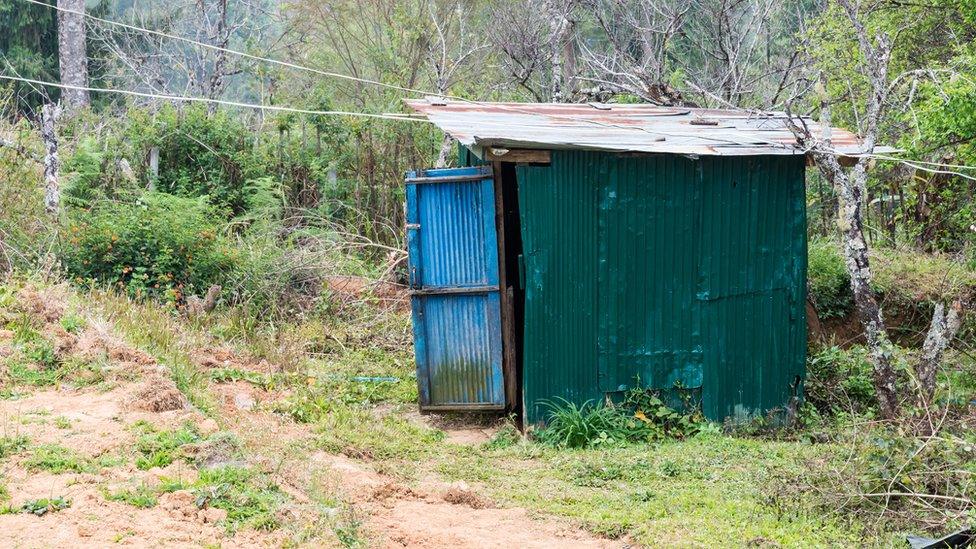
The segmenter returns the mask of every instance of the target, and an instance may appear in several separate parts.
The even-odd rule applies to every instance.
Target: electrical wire
[[[215,51],[232,54],[245,58],[328,77],[362,83],[413,94],[431,95],[476,105],[488,106],[522,114],[537,115],[537,112],[508,105],[490,104],[470,99],[387,83],[340,73],[312,68],[277,59],[269,58],[214,45],[184,37],[95,16],[83,11],[74,10],[36,0],[22,0],[27,2],[64,12],[82,16],[98,22],[186,43]],[[20,78],[20,81],[65,88],[81,89],[179,101],[196,102],[207,102],[225,105],[306,114],[356,116],[396,120],[429,121],[424,118],[414,118],[408,115],[358,113],[345,111],[319,111],[282,107],[250,104],[232,101],[147,93],[123,90],[74,87]],[[653,135],[689,137],[742,146],[750,147],[760,144],[782,148],[789,148],[785,143],[758,139],[752,142],[738,141],[733,139],[713,137],[699,133],[689,134],[656,131],[641,127],[627,126],[567,115],[550,115],[551,118],[575,121],[606,127],[631,131],[635,129]],[[874,153],[844,153],[831,147],[826,152],[839,156],[866,157],[889,161],[901,162],[926,172],[959,175],[968,179],[974,178],[957,172],[928,169],[921,165],[965,169],[976,169],[972,166],[950,165],[923,161],[907,160]],[[0,78],[15,79],[3,75]]]
[[[406,87],[329,71],[325,71],[307,67],[286,61],[264,57],[203,42],[157,30],[148,29],[125,23],[95,16],[83,11],[74,10],[56,5],[48,4],[39,0],[22,0],[26,2],[42,6],[63,12],[82,16],[101,23],[178,41],[219,52],[228,53],[249,59],[268,63],[297,70],[310,72],[318,75],[358,82],[387,88],[404,92],[431,95],[432,92]]]
[[[232,54],[256,61],[260,61],[297,70],[310,72],[317,75],[369,84],[412,94],[431,95],[466,103],[485,106],[486,103],[451,95],[396,85],[335,72],[316,69],[281,60],[264,57],[214,45],[184,37],[98,17],[83,11],[74,10],[36,0],[23,0],[23,1],[67,13],[78,15],[105,24],[175,40],[215,51]],[[637,130],[652,135],[697,138],[730,145],[751,146],[762,144],[783,148],[789,147],[782,143],[760,140],[750,143],[698,134],[686,134],[656,131],[645,128],[621,125],[568,115],[548,115],[552,118],[586,123],[602,127],[629,130]],[[533,111],[512,106],[493,103],[491,107],[521,114],[538,115]]]
[[[420,118],[390,113],[383,114],[333,110],[315,110],[273,105],[264,105],[234,101],[187,96],[170,95],[111,88],[101,88],[85,86],[78,86],[0,74],[0,79],[65,89],[80,90],[94,92],[113,93],[137,97],[159,99],[168,101],[195,102],[282,112],[313,115],[336,116],[349,116],[404,121],[431,123],[425,118]]]

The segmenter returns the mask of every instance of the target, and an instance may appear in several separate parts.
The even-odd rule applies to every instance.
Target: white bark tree
[[[871,286],[872,275],[868,245],[864,233],[864,208],[867,197],[867,185],[874,152],[879,140],[881,122],[891,103],[893,94],[905,74],[893,78],[889,76],[894,40],[887,32],[870,30],[865,21],[878,4],[863,7],[859,0],[836,0],[853,29],[860,57],[860,71],[865,75],[869,88],[860,119],[861,154],[855,157],[853,166],[846,170],[830,143],[831,111],[825,90],[821,90],[820,118],[824,134],[815,136],[802,119],[791,119],[791,126],[800,144],[808,149],[824,179],[832,184],[838,198],[838,226],[843,240],[843,253],[850,279],[857,316],[863,328],[873,364],[875,390],[881,415],[886,419],[895,419],[900,412],[896,373],[893,362],[893,345],[889,339],[881,307]],[[934,394],[937,369],[943,353],[959,329],[961,304],[955,303],[947,315],[943,304],[937,305],[922,352],[915,369],[921,386],[920,400],[926,405]]]
[[[427,59],[431,69],[432,77],[437,93],[442,96],[449,95],[453,85],[469,71],[480,65],[474,57],[487,48],[487,42],[480,37],[480,33],[471,31],[463,7],[460,3],[443,6],[440,10],[433,2],[429,7],[434,36],[430,42]],[[445,133],[439,153],[434,167],[442,168],[447,166],[449,157],[454,148],[454,139]]]
[[[62,84],[83,88],[88,87],[88,64],[86,44],[85,5],[85,0],[57,0],[57,6],[67,11],[58,11],[58,38],[60,77]],[[88,90],[65,88],[62,94],[67,112],[73,112],[90,104],[90,98]]]
[[[58,141],[55,126],[57,119],[61,113],[61,108],[57,105],[48,103],[42,107],[41,136],[45,147],[44,166],[45,194],[45,206],[47,213],[57,218],[60,210],[60,192],[59,175],[60,165],[58,153]]]

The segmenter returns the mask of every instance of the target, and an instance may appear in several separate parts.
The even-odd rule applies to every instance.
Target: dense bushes
[[[235,268],[236,254],[219,230],[220,214],[205,198],[184,198],[162,193],[148,192],[132,203],[100,201],[89,210],[79,209],[70,211],[65,231],[62,261],[67,273],[77,281],[96,281],[123,288],[134,296],[147,295],[164,296],[170,300],[177,301],[192,293],[204,292],[212,284],[221,283]]]
[[[0,273],[8,268],[29,265],[50,243],[50,220],[44,209],[43,181],[40,167],[34,162],[27,160],[11,148],[0,146]],[[19,143],[28,150],[34,149],[40,144],[26,123],[2,129],[8,138]]]
[[[841,317],[848,313],[852,305],[852,296],[848,272],[843,259],[839,254],[836,243],[828,240],[816,239],[810,242],[808,248],[808,259],[809,287],[821,318]]]
[[[856,344],[847,350],[833,345],[816,351],[808,358],[808,376],[804,388],[806,402],[813,406],[820,415],[850,414],[855,415],[866,413],[874,409],[876,402],[869,354],[866,348]]]
[[[601,446],[612,446],[630,443],[652,442],[668,438],[684,438],[713,428],[704,419],[697,405],[686,404],[687,411],[679,412],[667,406],[654,391],[635,389],[627,393],[622,402],[616,404],[607,402],[595,403],[591,401],[580,405],[562,399],[545,403],[548,413],[545,429],[537,430],[536,437],[543,443],[559,447],[574,448]]]

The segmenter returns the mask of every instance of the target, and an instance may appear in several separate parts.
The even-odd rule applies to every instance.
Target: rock
[[[209,507],[198,512],[198,517],[203,523],[212,524],[225,520],[227,517],[227,511],[213,507]]]
[[[237,393],[234,398],[234,402],[236,407],[241,410],[250,410],[255,407],[256,403],[255,399],[246,393]]]
[[[188,490],[178,490],[173,492],[164,494],[159,497],[158,504],[160,508],[168,512],[172,516],[178,518],[195,516],[197,512],[196,500],[192,492]]]
[[[219,426],[215,420],[211,418],[207,418],[199,424],[199,429],[202,435],[207,435],[211,434],[220,430]]]

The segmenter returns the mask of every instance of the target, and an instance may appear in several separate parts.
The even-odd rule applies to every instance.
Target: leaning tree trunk
[[[943,303],[938,303],[935,307],[929,330],[923,345],[921,355],[916,365],[916,374],[921,386],[920,404],[927,405],[933,397],[936,389],[936,377],[939,365],[943,354],[960,328],[961,322],[962,302],[957,300],[950,307],[947,314]]]
[[[859,161],[849,173],[845,173],[834,155],[828,153],[815,153],[816,163],[826,180],[833,183],[838,199],[838,224],[843,240],[843,252],[850,278],[856,313],[865,333],[866,341],[872,357],[875,389],[882,418],[893,419],[898,416],[900,406],[897,395],[896,374],[893,365],[893,346],[888,337],[881,310],[871,286],[872,276],[867,244],[864,237],[862,208],[866,191],[867,173],[865,163]]]
[[[41,136],[45,147],[44,166],[45,192],[45,206],[47,212],[56,218],[60,208],[59,164],[58,151],[58,141],[55,129],[55,122],[60,113],[60,108],[53,104],[47,104],[42,107]]]
[[[88,73],[86,43],[86,30],[84,18],[85,6],[85,0],[57,0],[57,7],[67,11],[58,11],[58,39],[60,74],[61,83],[75,88],[65,88],[62,94],[66,109],[71,112],[89,105],[90,101],[88,88]]]

